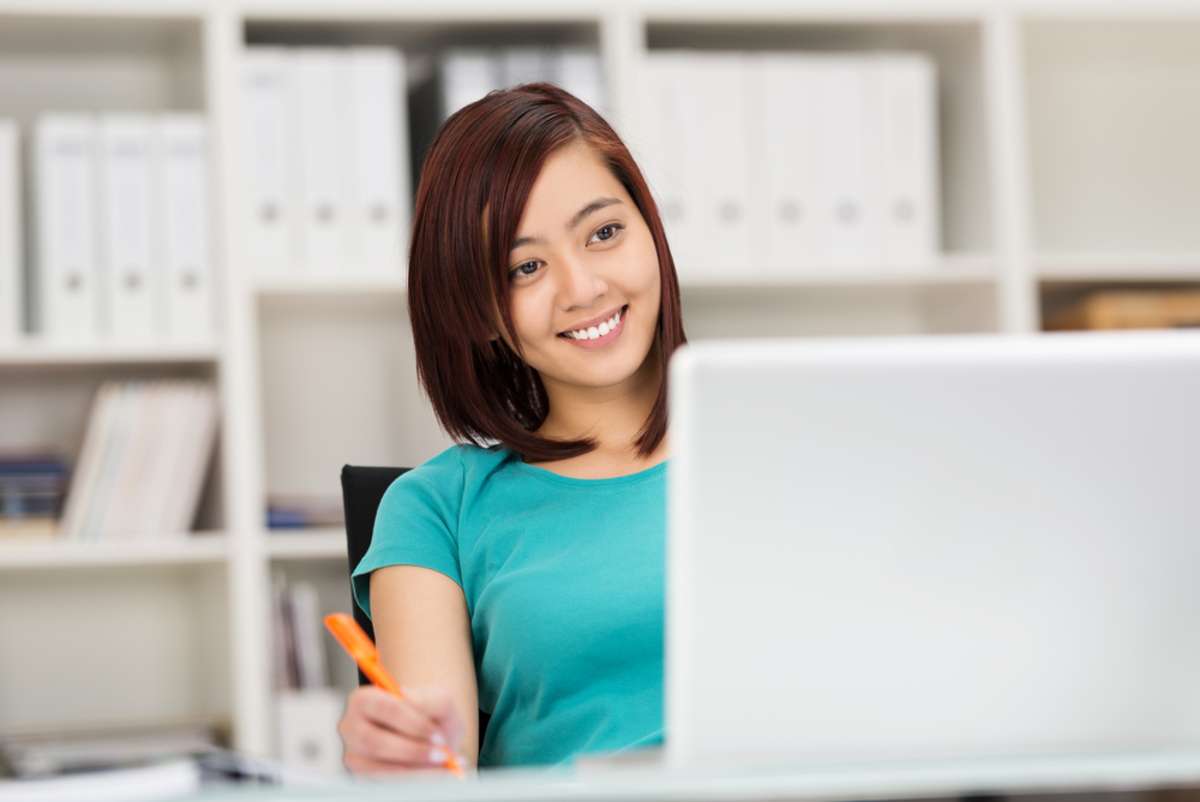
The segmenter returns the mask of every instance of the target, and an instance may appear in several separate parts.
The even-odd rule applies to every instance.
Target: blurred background
[[[0,758],[9,774],[32,776],[220,745],[317,771],[337,770],[341,752],[334,725],[356,672],[317,629],[320,612],[350,609],[338,473],[344,463],[415,466],[448,446],[417,386],[406,302],[406,252],[414,188],[424,153],[444,117],[493,88],[552,80],[598,108],[625,139],[649,178],[677,259],[688,337],[939,335],[1200,326],[1200,5],[1147,2],[661,2],[629,0],[611,4],[284,0],[0,0]]]

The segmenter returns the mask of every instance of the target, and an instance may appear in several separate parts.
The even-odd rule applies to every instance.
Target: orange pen
[[[335,613],[325,616],[324,621],[327,628],[342,647],[356,662],[365,675],[377,686],[401,699],[405,698],[398,685],[381,663],[375,645],[350,614]],[[463,769],[455,753],[449,753],[449,757],[442,765],[458,777],[464,776]]]

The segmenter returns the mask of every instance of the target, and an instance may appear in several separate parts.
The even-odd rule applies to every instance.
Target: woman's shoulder
[[[470,488],[476,489],[502,465],[512,458],[512,452],[500,444],[481,446],[470,443],[455,443],[432,457],[401,474],[393,483],[393,488],[417,485],[441,495],[461,495]]]

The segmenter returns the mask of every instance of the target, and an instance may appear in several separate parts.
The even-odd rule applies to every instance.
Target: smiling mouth
[[[590,340],[599,339],[608,335],[608,330],[601,331],[599,323],[586,329],[573,329],[566,331],[561,331],[557,336],[562,337],[563,340],[569,340],[573,342],[589,342]],[[621,326],[625,321],[625,313],[629,311],[629,304],[626,304],[614,313],[613,317],[617,317],[617,323],[611,330],[615,330]],[[601,336],[597,337],[575,337],[575,331],[589,331],[593,329]],[[604,323],[606,330],[611,324],[612,318],[608,318]]]
[[[562,339],[579,346],[602,345],[612,339],[613,335],[625,327],[625,317],[629,309],[629,304],[625,304],[608,319],[585,329],[572,329],[558,334]],[[612,320],[616,318],[616,325]],[[576,336],[582,332],[582,336]]]

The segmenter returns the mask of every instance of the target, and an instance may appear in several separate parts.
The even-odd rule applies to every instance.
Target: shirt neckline
[[[614,477],[592,478],[593,479],[566,476],[528,463],[511,451],[513,463],[518,470],[526,474],[562,485],[578,487],[610,487],[633,484],[653,478],[664,472],[669,462],[667,458],[654,465],[633,473]]]

